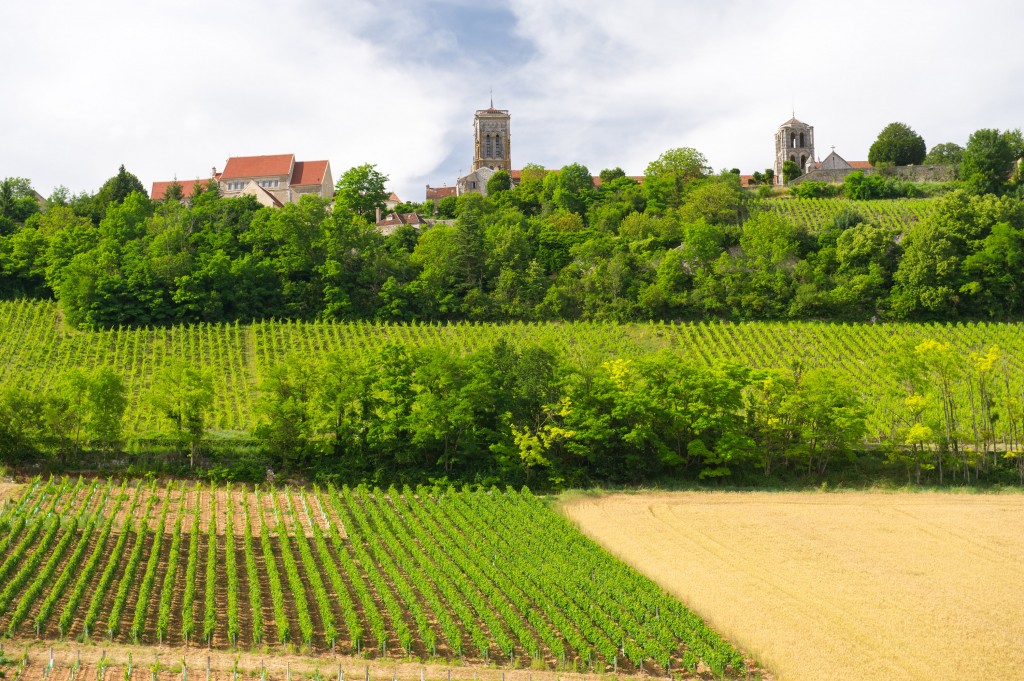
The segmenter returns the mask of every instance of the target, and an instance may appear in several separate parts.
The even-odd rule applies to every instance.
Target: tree
[[[173,439],[180,451],[187,447],[189,451],[189,462],[192,467],[206,431],[208,413],[213,404],[213,390],[212,379],[209,372],[188,365],[180,360],[175,360],[156,374],[150,394],[150,400],[156,409],[171,425]]]
[[[499,170],[491,176],[487,183],[486,190],[487,196],[494,196],[501,192],[510,190],[512,187],[511,175],[505,170]]]
[[[1024,151],[1021,147],[1021,135],[1019,130],[1001,132],[997,129],[979,129],[971,135],[964,150],[960,168],[960,175],[969,190],[975,193],[1002,193],[1014,170],[1014,164]]]
[[[948,165],[959,166],[963,157],[964,149],[960,145],[953,143],[941,143],[931,148],[925,158],[924,163],[931,165]]]
[[[783,182],[786,184],[799,177],[803,174],[801,168],[795,161],[788,160],[784,162],[782,170],[783,172]]]
[[[689,183],[707,176],[710,171],[705,156],[695,149],[686,147],[667,150],[655,160],[649,163],[645,171],[644,186],[651,202],[657,209],[674,208],[679,205],[684,187]]]
[[[375,221],[375,213],[378,208],[383,210],[389,193],[385,188],[389,178],[385,175],[376,170],[376,166],[372,164],[363,164],[346,171],[336,183],[335,204],[335,209],[347,210],[362,216],[368,220]]]
[[[553,196],[554,203],[565,210],[582,215],[586,213],[593,187],[593,179],[589,171],[585,166],[578,164],[571,164],[564,167],[555,175],[555,186]]]
[[[175,179],[169,186],[168,184],[163,197],[154,197],[154,200],[162,199],[168,201],[180,201],[183,196],[183,186]]]
[[[888,124],[880,133],[869,149],[868,160],[874,167],[880,164],[890,164],[898,166],[919,165],[926,159],[926,145],[922,137],[906,124],[898,122]]]
[[[105,214],[106,207],[112,203],[122,203],[126,197],[133,192],[137,192],[148,198],[148,194],[140,180],[133,174],[127,171],[122,163],[117,174],[106,181],[95,197],[96,202]]]

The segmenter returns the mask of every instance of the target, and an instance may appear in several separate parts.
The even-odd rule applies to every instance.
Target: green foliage
[[[499,170],[491,176],[487,183],[486,192],[489,196],[493,196],[505,191],[512,189],[512,180],[510,174],[504,170]]]
[[[923,163],[931,165],[951,165],[958,168],[963,158],[964,148],[955,143],[941,143],[932,147],[928,152]]]
[[[868,160],[874,167],[880,164],[891,164],[896,166],[919,165],[926,159],[926,146],[922,137],[904,123],[894,122],[886,126],[879,134],[876,140],[869,149]]]
[[[823,182],[810,181],[806,181],[790,188],[790,192],[794,197],[801,198],[828,198],[838,196],[842,191],[842,186]]]
[[[1009,130],[1001,132],[996,129],[981,129],[972,133],[964,150],[960,166],[960,176],[967,188],[974,193],[979,194],[989,193],[1000,194],[1004,192],[1015,170],[1015,162],[1024,155],[1024,144],[1019,130]]]
[[[14,634],[24,617],[50,589],[49,577],[69,554],[80,556],[94,527],[93,510],[104,517],[103,543],[113,526],[119,537],[137,537],[131,547],[119,540],[115,548],[131,555],[113,554],[105,565],[127,567],[115,586],[112,569],[96,585],[95,603],[108,603],[119,616],[127,615],[124,586],[141,567],[140,558],[149,551],[133,611],[133,628],[144,623],[157,593],[150,587],[173,579],[172,562],[195,565],[200,516],[215,518],[222,499],[232,523],[232,507],[239,504],[259,529],[262,562],[257,562],[251,527],[244,528],[246,562],[254,567],[251,584],[268,584],[277,632],[270,647],[288,651],[294,626],[301,646],[315,655],[330,652],[394,661],[422,652],[445,660],[557,669],[589,667],[625,671],[656,668],[664,675],[695,672],[699,665],[720,678],[742,678],[746,671],[744,657],[699,618],[653,583],[599,548],[528,489],[452,489],[445,485],[376,489],[325,486],[299,490],[258,486],[254,493],[221,487],[187,489],[175,483],[127,490],[112,483],[72,484],[66,479],[36,480],[10,515],[28,541],[0,544],[4,565],[19,565],[0,591],[0,609]],[[235,583],[228,556],[225,571],[209,570],[205,584],[212,597],[203,607],[204,620],[233,643],[230,610]],[[161,534],[145,530],[145,518],[162,498],[157,526],[164,530],[173,496],[179,518],[168,553]],[[191,640],[194,581],[186,581],[183,613],[185,641]],[[123,631],[115,624],[106,632],[120,643],[138,639],[136,631]],[[255,631],[257,620],[238,618],[238,633],[247,641]],[[181,540],[180,525],[192,528],[190,549]],[[142,497],[146,500],[142,519],[130,520]],[[213,556],[219,535],[207,533],[207,547]],[[91,609],[83,619],[88,633],[96,618]],[[45,637],[48,616],[42,617],[37,630]],[[67,516],[66,528],[53,519],[54,514]],[[69,603],[68,614],[76,612],[79,603]]]
[[[383,210],[390,193],[386,189],[388,177],[376,170],[376,166],[372,164],[364,164],[345,171],[336,183],[334,200],[335,210],[352,212],[370,221],[375,221],[375,213],[377,209]]]
[[[782,173],[783,171],[783,182],[787,184],[803,174],[803,172],[799,165],[795,161],[787,160],[783,164]]]

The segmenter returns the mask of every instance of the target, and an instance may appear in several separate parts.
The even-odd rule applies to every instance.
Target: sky
[[[405,200],[423,201],[425,185],[450,184],[472,164],[472,113],[489,105],[510,110],[512,166],[538,163],[550,169],[581,162],[594,173],[616,166],[637,175],[664,151],[682,146],[698,148],[716,170],[734,168],[750,173],[773,165],[775,129],[793,115],[814,127],[818,158],[834,149],[847,160],[864,160],[877,133],[889,122],[904,121],[923,136],[928,146],[944,142],[964,143],[976,128],[1024,128],[1024,52],[1020,41],[1024,4],[1015,1],[875,0],[856,2],[657,0],[245,0],[155,2],[151,0],[5,2],[0,19],[0,59],[6,66],[0,89],[0,176],[28,177],[44,196],[58,185],[93,192],[123,164],[149,187],[153,181],[205,177],[233,156],[293,153],[297,160],[329,159],[336,180],[348,168],[370,162],[390,178],[390,188]]]

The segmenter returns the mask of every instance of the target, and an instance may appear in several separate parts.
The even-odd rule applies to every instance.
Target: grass
[[[1024,661],[1020,632],[1024,630],[1024,544],[1024,495],[887,491],[833,494],[688,492],[566,497],[562,510],[590,536],[674,594],[780,678],[817,679],[980,679],[1019,678]]]

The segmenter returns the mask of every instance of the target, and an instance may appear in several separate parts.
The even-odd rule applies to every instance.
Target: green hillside
[[[950,345],[948,351],[959,363],[951,383],[955,409],[966,432],[979,425],[980,386],[971,353],[984,353],[998,345],[998,358],[985,376],[1001,384],[1009,396],[1019,396],[1024,388],[1024,327],[1017,324],[978,323],[962,324],[851,324],[808,322],[692,323],[680,324],[544,323],[481,324],[406,324],[319,322],[260,322],[253,324],[204,324],[182,327],[80,331],[66,328],[55,303],[18,301],[0,303],[0,383],[43,391],[56,387],[65,373],[75,367],[111,366],[124,377],[129,391],[128,430],[132,437],[145,438],[157,431],[156,417],[147,399],[156,372],[176,358],[194,366],[210,368],[215,396],[211,428],[226,435],[247,433],[255,424],[254,405],[262,380],[288,356],[318,359],[333,353],[359,357],[389,342],[412,348],[437,346],[465,354],[503,338],[518,346],[548,345],[576,364],[595,365],[612,358],[636,359],[664,349],[701,368],[727,361],[754,368],[829,368],[848,378],[860,392],[871,413],[868,420],[871,440],[883,438],[897,427],[907,391],[894,380],[890,365],[926,340]],[[997,437],[1016,442],[1011,418],[995,424]]]

